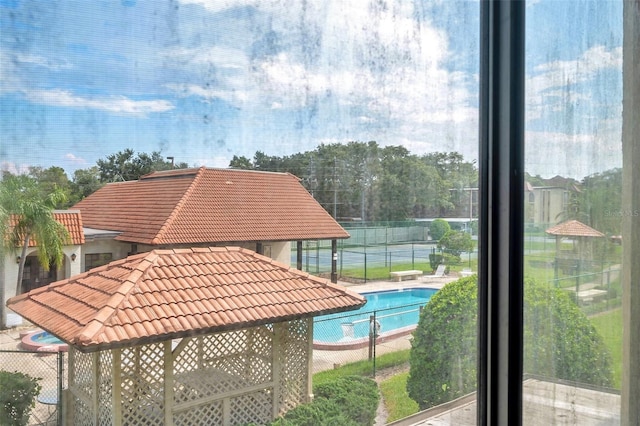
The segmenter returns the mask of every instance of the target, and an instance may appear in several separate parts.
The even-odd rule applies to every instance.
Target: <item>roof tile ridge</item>
[[[107,324],[110,319],[117,313],[118,309],[136,287],[141,278],[144,276],[149,267],[156,263],[156,261],[159,256],[155,251],[151,251],[145,256],[141,258],[128,276],[111,296],[104,306],[98,312],[81,330],[74,339],[74,344],[85,345],[92,343],[100,332]]]
[[[206,166],[201,166],[195,176],[192,182],[182,196],[171,213],[162,226],[156,236],[152,239],[151,244],[159,244],[163,242],[164,235],[168,230],[184,206],[187,200],[195,189],[204,174],[206,170]]]

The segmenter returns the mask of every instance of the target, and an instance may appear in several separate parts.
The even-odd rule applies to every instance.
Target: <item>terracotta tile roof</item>
[[[123,241],[155,245],[168,244],[225,243],[252,241],[285,241],[340,238],[348,238],[349,234],[325,211],[300,183],[298,178],[290,174],[227,169],[198,168],[157,172],[144,176],[140,180],[108,184],[74,206],[82,212],[84,222],[86,227],[123,232],[116,239]]]
[[[544,231],[548,234],[552,235],[565,236],[588,237],[604,237],[604,234],[576,220],[570,220],[554,226]]]
[[[23,317],[83,351],[125,346],[251,326],[356,309],[365,304],[365,299],[360,295],[328,281],[291,268],[249,250],[235,247],[219,247],[166,250],[157,250],[132,256],[9,299],[7,306]]]
[[[53,212],[54,219],[65,227],[69,233],[71,238],[71,244],[76,245],[84,244],[85,240],[82,217],[80,211],[76,210],[57,210]],[[12,228],[18,223],[18,216],[12,215],[9,222],[9,227]],[[36,247],[38,242],[32,239],[29,241],[29,247]]]

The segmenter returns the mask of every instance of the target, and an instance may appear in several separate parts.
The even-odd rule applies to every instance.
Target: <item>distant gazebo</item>
[[[593,238],[601,238],[605,236],[603,233],[592,228],[587,225],[576,220],[570,220],[549,228],[545,232],[556,237],[555,279],[558,279],[558,268],[565,269],[574,268],[576,275],[578,275],[586,256],[592,261],[591,242]],[[561,246],[563,239],[571,239],[575,242],[577,239],[577,244],[575,252],[570,253],[563,253]]]
[[[313,316],[356,309],[364,305],[365,299],[358,294],[245,249],[218,247],[151,251],[126,258],[12,298],[7,303],[12,310],[69,344],[69,380],[64,402],[65,424],[84,425],[107,424],[112,425],[263,424],[310,398],[313,331]]]

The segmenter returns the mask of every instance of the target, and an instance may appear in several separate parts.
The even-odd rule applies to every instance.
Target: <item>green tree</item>
[[[132,149],[126,149],[113,154],[109,155],[103,160],[98,160],[97,164],[100,174],[100,181],[106,183],[120,181],[124,181],[135,180],[146,174],[156,171],[169,170],[173,168],[188,168],[188,163],[181,163],[175,164],[167,158],[163,157],[160,152],[155,151],[150,154],[140,153],[136,155]]]
[[[61,200],[55,207],[57,209],[65,209],[70,206],[69,201],[70,195],[72,191],[71,184],[64,170],[59,167],[53,166],[45,170],[43,167],[29,167],[28,175],[34,178],[40,188],[43,197],[57,190],[63,193],[64,197]]]
[[[432,240],[439,241],[445,234],[451,230],[451,228],[449,224],[446,220],[442,219],[436,219],[430,224],[429,231]]]
[[[422,410],[448,401],[476,390],[477,336],[477,276],[472,276],[448,284],[432,297],[422,312],[412,343],[410,358],[410,370],[407,386],[409,396],[417,402]],[[601,337],[585,315],[566,293],[559,289],[526,278],[525,282],[524,313],[524,372],[531,374],[600,386],[609,386],[612,381],[612,374],[610,354]]]
[[[230,160],[229,168],[241,169],[246,170],[252,170],[254,167],[250,159],[247,158],[243,156],[237,157],[239,156],[234,155],[231,161]]]
[[[441,248],[446,253],[459,257],[462,252],[469,252],[473,250],[474,244],[470,234],[466,232],[454,230],[448,230],[441,238],[438,242],[438,248]]]
[[[3,219],[12,223],[4,222],[2,227],[8,231],[8,237],[3,241],[5,248],[15,252],[16,248],[21,248],[18,276],[16,286],[16,294],[20,294],[26,256],[30,241],[34,239],[37,243],[37,256],[40,263],[45,270],[49,270],[51,265],[58,267],[62,264],[64,259],[63,246],[69,243],[70,237],[65,227],[54,219],[53,211],[59,203],[64,203],[65,193],[58,189],[44,195],[36,180],[28,176],[21,175],[19,176],[5,176],[0,187],[0,202],[3,212]]]
[[[623,216],[622,207],[622,168],[616,168],[610,170],[585,177],[582,182],[582,191],[579,195],[579,207],[581,214],[579,220],[584,221],[590,226],[604,233],[611,235],[620,235],[621,231],[621,217]]]
[[[79,169],[75,171],[71,185],[71,197],[72,205],[78,202],[99,189],[104,185],[100,180],[100,173],[97,166],[86,169]]]
[[[430,215],[444,217],[461,216],[463,211],[467,208],[467,195],[464,187],[477,187],[478,173],[474,162],[466,162],[461,154],[457,152],[437,152],[424,155],[420,158],[424,163],[435,168],[439,179],[434,183],[437,196],[434,201],[434,209]]]

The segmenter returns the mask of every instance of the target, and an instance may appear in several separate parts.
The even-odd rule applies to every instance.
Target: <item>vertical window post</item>
[[[623,317],[623,347],[621,419],[621,425],[640,425],[640,326],[640,265],[638,261],[640,246],[640,170],[637,166],[640,161],[640,119],[640,81],[640,2],[624,1],[623,8],[623,122],[622,134],[623,164],[622,205],[623,267],[622,271],[623,293],[622,303]]]
[[[478,324],[478,425],[518,425],[522,423],[522,360],[523,340],[522,336],[523,300],[524,156],[524,49],[525,1],[498,1],[488,0],[481,2],[480,94],[480,151],[479,160],[480,184]]]

